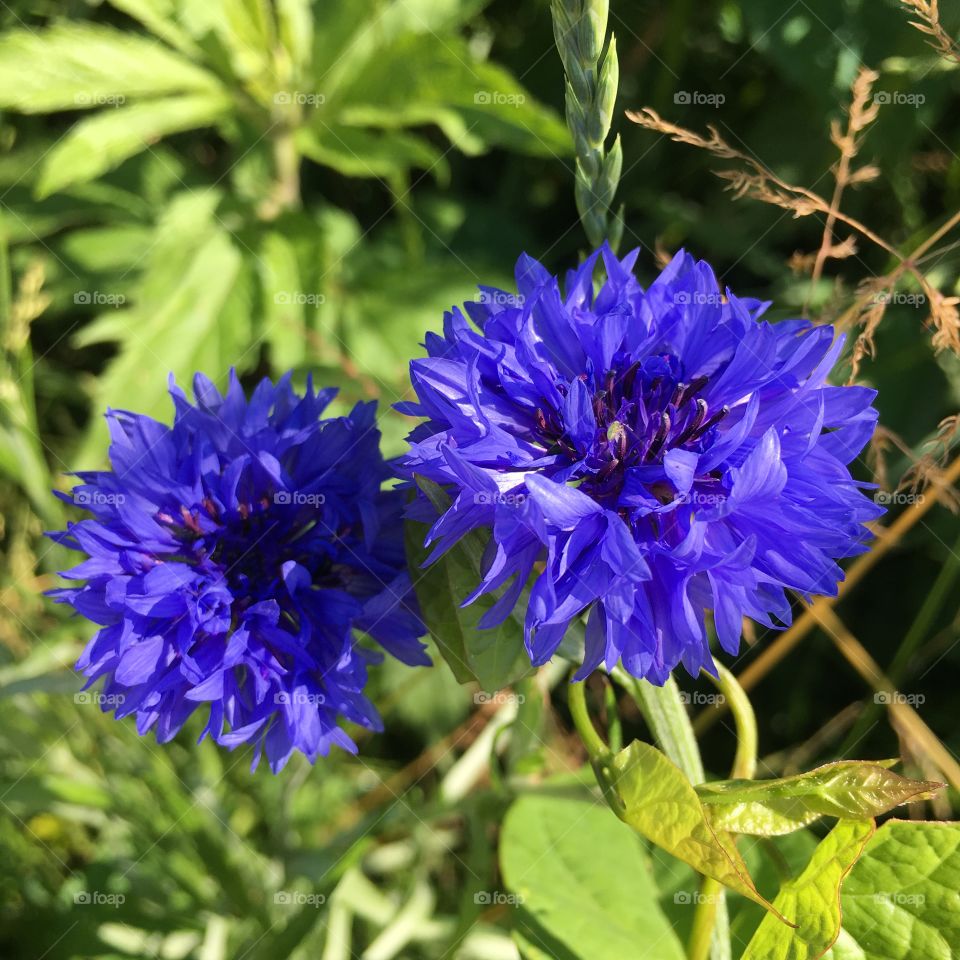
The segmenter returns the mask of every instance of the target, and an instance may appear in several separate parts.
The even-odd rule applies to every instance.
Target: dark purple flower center
[[[276,600],[285,614],[297,621],[296,608],[283,585],[284,566],[292,560],[308,572],[310,588],[348,590],[354,572],[341,556],[351,529],[347,526],[335,533],[324,526],[322,507],[316,504],[295,504],[281,497],[265,496],[254,502],[241,502],[237,509],[222,515],[208,499],[198,508],[181,507],[177,514],[161,513],[158,518],[172,527],[184,544],[190,562],[221,582],[225,581],[233,598],[234,617],[260,600]],[[212,621],[222,623],[223,611],[219,609],[211,613]]]
[[[708,377],[684,378],[680,362],[671,354],[623,364],[610,370],[598,381],[584,373],[580,378],[591,390],[594,427],[590,438],[580,435],[564,422],[563,411],[545,405],[536,411],[538,435],[550,453],[566,455],[572,462],[583,461],[583,469],[579,471],[580,489],[599,501],[617,497],[623,485],[625,472],[628,468],[660,464],[667,451],[678,448],[700,452],[705,439],[729,411],[725,406],[712,409],[700,393],[708,381]],[[670,486],[654,483],[650,488],[652,493],[665,502],[672,498]],[[566,397],[570,389],[562,384],[559,391]]]

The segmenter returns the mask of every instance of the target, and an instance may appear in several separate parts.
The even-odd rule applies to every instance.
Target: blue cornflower
[[[354,630],[365,632],[389,652],[410,665],[430,663],[418,638],[423,632],[405,565],[401,528],[402,493],[380,491],[389,470],[380,453],[374,404],[358,404],[347,417],[321,417],[336,390],[293,392],[288,374],[275,385],[264,379],[247,399],[234,373],[224,396],[201,374],[194,378],[194,404],[170,380],[175,416],[172,428],[143,415],[109,411],[111,471],[79,473],[80,483],[66,500],[86,507],[93,515],[50,536],[90,558],[62,575],[85,583],[52,594],[100,627],[76,665],[92,682],[105,677],[101,702],[119,718],[135,713],[140,735],[154,729],[159,742],[169,741],[198,706],[209,704],[209,718],[202,734],[229,748],[251,741],[255,767],[263,750],[276,773],[297,749],[313,761],[335,744],[352,752],[357,748],[338,724],[340,717],[370,729],[380,729],[379,716],[364,695],[368,664],[383,656],[356,644]]]
[[[491,531],[481,583],[464,601],[505,588],[480,623],[492,627],[511,613],[526,586],[525,638],[533,664],[543,664],[555,653],[571,623],[587,612],[582,678],[603,662],[608,668],[620,661],[631,674],[661,684],[680,662],[694,675],[702,668],[715,673],[704,616],[711,609],[720,646],[736,653],[744,615],[772,629],[790,623],[791,609],[784,589],[834,596],[843,574],[835,560],[863,552],[870,533],[864,525],[882,513],[846,468],[871,437],[877,418],[869,388],[825,384],[843,344],[831,328],[796,319],[773,324],[758,319],[769,304],[721,293],[711,267],[680,252],[646,291],[632,274],[637,251],[620,260],[605,246],[568,275],[564,290],[541,265],[524,254],[516,266],[517,295],[482,286],[479,302],[465,304],[472,325],[458,308],[445,315],[444,336],[426,336],[428,357],[411,362],[411,379],[418,401],[398,405],[403,412],[427,418],[412,433],[402,472],[439,483],[456,499],[429,531],[433,560],[472,529]],[[601,254],[607,279],[595,294],[592,277]]]

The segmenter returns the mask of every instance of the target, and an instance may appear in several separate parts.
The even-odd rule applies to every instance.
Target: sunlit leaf
[[[724,831],[712,828],[696,792],[682,772],[660,750],[640,741],[635,741],[613,758],[614,787],[623,804],[622,818],[647,839],[703,874],[714,878],[729,888],[770,909],[771,905],[758,892],[731,836]]]
[[[162,95],[180,92],[214,92],[220,87],[214,76],[163,45],[147,37],[105,26],[83,23],[61,22],[42,30],[15,30],[0,36],[0,106],[28,113],[84,109],[123,104],[127,98]]]
[[[826,956],[833,960],[953,960],[960,941],[960,823],[899,821],[892,820],[881,826],[869,842],[842,888],[843,930],[836,944]]]
[[[807,773],[775,780],[757,781],[736,780],[706,783],[698,786],[697,791],[714,827],[734,833],[768,836],[780,835],[799,829],[822,816],[859,819],[876,817],[906,802],[930,797],[943,784],[907,779],[879,764],[856,761],[842,761],[825,765]]]
[[[799,876],[783,884],[774,902],[776,910],[797,925],[795,929],[785,926],[770,915],[765,916],[742,956],[742,960],[813,960],[822,956],[838,937],[841,923],[840,888],[874,830],[873,820],[841,820],[817,847],[808,865]]]
[[[113,110],[102,111],[75,124],[68,133],[50,152],[45,161],[37,189],[39,196],[46,196],[69,185],[94,179],[167,135],[198,127],[214,125],[230,109],[230,99],[223,93],[166,98],[141,102]]]
[[[513,804],[505,819],[500,844],[501,870],[517,911],[515,925],[522,936],[534,945],[529,956],[566,956],[594,960],[613,960],[641,956],[649,960],[682,960],[685,953],[660,908],[644,843],[603,805],[590,800],[526,795]],[[537,945],[542,949],[545,940],[558,942],[569,954],[536,952]]]

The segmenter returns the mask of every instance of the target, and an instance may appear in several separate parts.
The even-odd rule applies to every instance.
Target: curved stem
[[[692,784],[696,785],[706,780],[699,750],[690,719],[681,701],[678,687],[672,675],[661,688],[634,677],[618,665],[611,672],[611,676],[628,691],[637,703],[656,742],[663,751],[684,773]]]
[[[593,764],[604,763],[610,759],[611,752],[596,730],[589,716],[584,691],[585,681],[575,682],[570,683],[568,690],[568,704],[574,724]]]
[[[719,676],[711,679],[723,695],[734,717],[737,735],[737,748],[730,776],[734,779],[752,779],[756,771],[758,744],[758,734],[756,718],[752,705],[746,693],[733,674],[724,666],[717,664]]]

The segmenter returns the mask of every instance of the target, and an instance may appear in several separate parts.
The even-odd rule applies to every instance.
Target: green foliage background
[[[0,952],[7,957],[275,958],[515,958],[513,911],[489,892],[501,890],[494,834],[516,784],[580,765],[566,714],[528,688],[522,717],[492,773],[482,763],[495,727],[477,736],[491,712],[443,669],[413,672],[388,665],[376,678],[388,733],[362,742],[361,756],[249,775],[249,756],[194,744],[189,730],[164,749],[74,697],[79,684],[70,668],[91,627],[58,615],[40,596],[64,558],[40,533],[66,519],[50,488],[69,488],[68,471],[102,463],[107,405],[167,416],[167,373],[184,381],[197,369],[219,379],[234,365],[246,382],[288,370],[342,387],[342,404],[379,397],[386,451],[399,452],[408,424],[388,407],[405,393],[406,361],[449,306],[475,296],[477,282],[509,286],[513,260],[524,250],[558,271],[575,262],[585,242],[577,220],[559,61],[544,0],[115,0],[111,3],[12,1],[0,7],[0,508]],[[960,205],[960,75],[928,47],[894,0],[803,0],[791,6],[756,0],[615,0],[610,18],[620,51],[621,89],[615,124],[624,141],[625,247],[642,246],[641,272],[653,276],[655,245],[701,254],[740,293],[774,298],[777,316],[796,315],[812,291],[786,265],[792,252],[817,249],[823,221],[729,197],[705,156],[627,123],[621,109],[649,105],[687,127],[715,123],[727,139],[792,181],[829,194],[836,150],[828,137],[860,62],[882,71],[877,89],[923,95],[923,104],[884,107],[862,152],[884,175],[849,195],[844,208],[907,250]],[[844,621],[885,667],[901,653],[901,685],[948,748],[960,749],[954,702],[958,666],[957,525],[949,511],[936,507],[844,604]],[[890,307],[860,379],[878,387],[881,422],[904,440],[886,463],[894,484],[960,402],[960,364],[952,354],[934,355],[921,311],[906,303]],[[874,705],[872,696],[822,635],[812,634],[753,694],[769,771],[782,772],[831,718]],[[805,766],[842,756],[903,756],[917,774],[925,767],[878,713],[851,738],[848,724],[804,749]],[[822,316],[863,276],[892,268],[881,251],[830,265],[809,303]],[[733,751],[730,730],[719,724],[703,741],[708,769],[725,772]],[[956,294],[958,252],[950,248],[925,268],[939,289]],[[733,919],[744,943],[760,918],[747,906]],[[724,95],[719,106],[682,102],[684,92]],[[807,840],[793,838],[782,862],[793,865]]]

